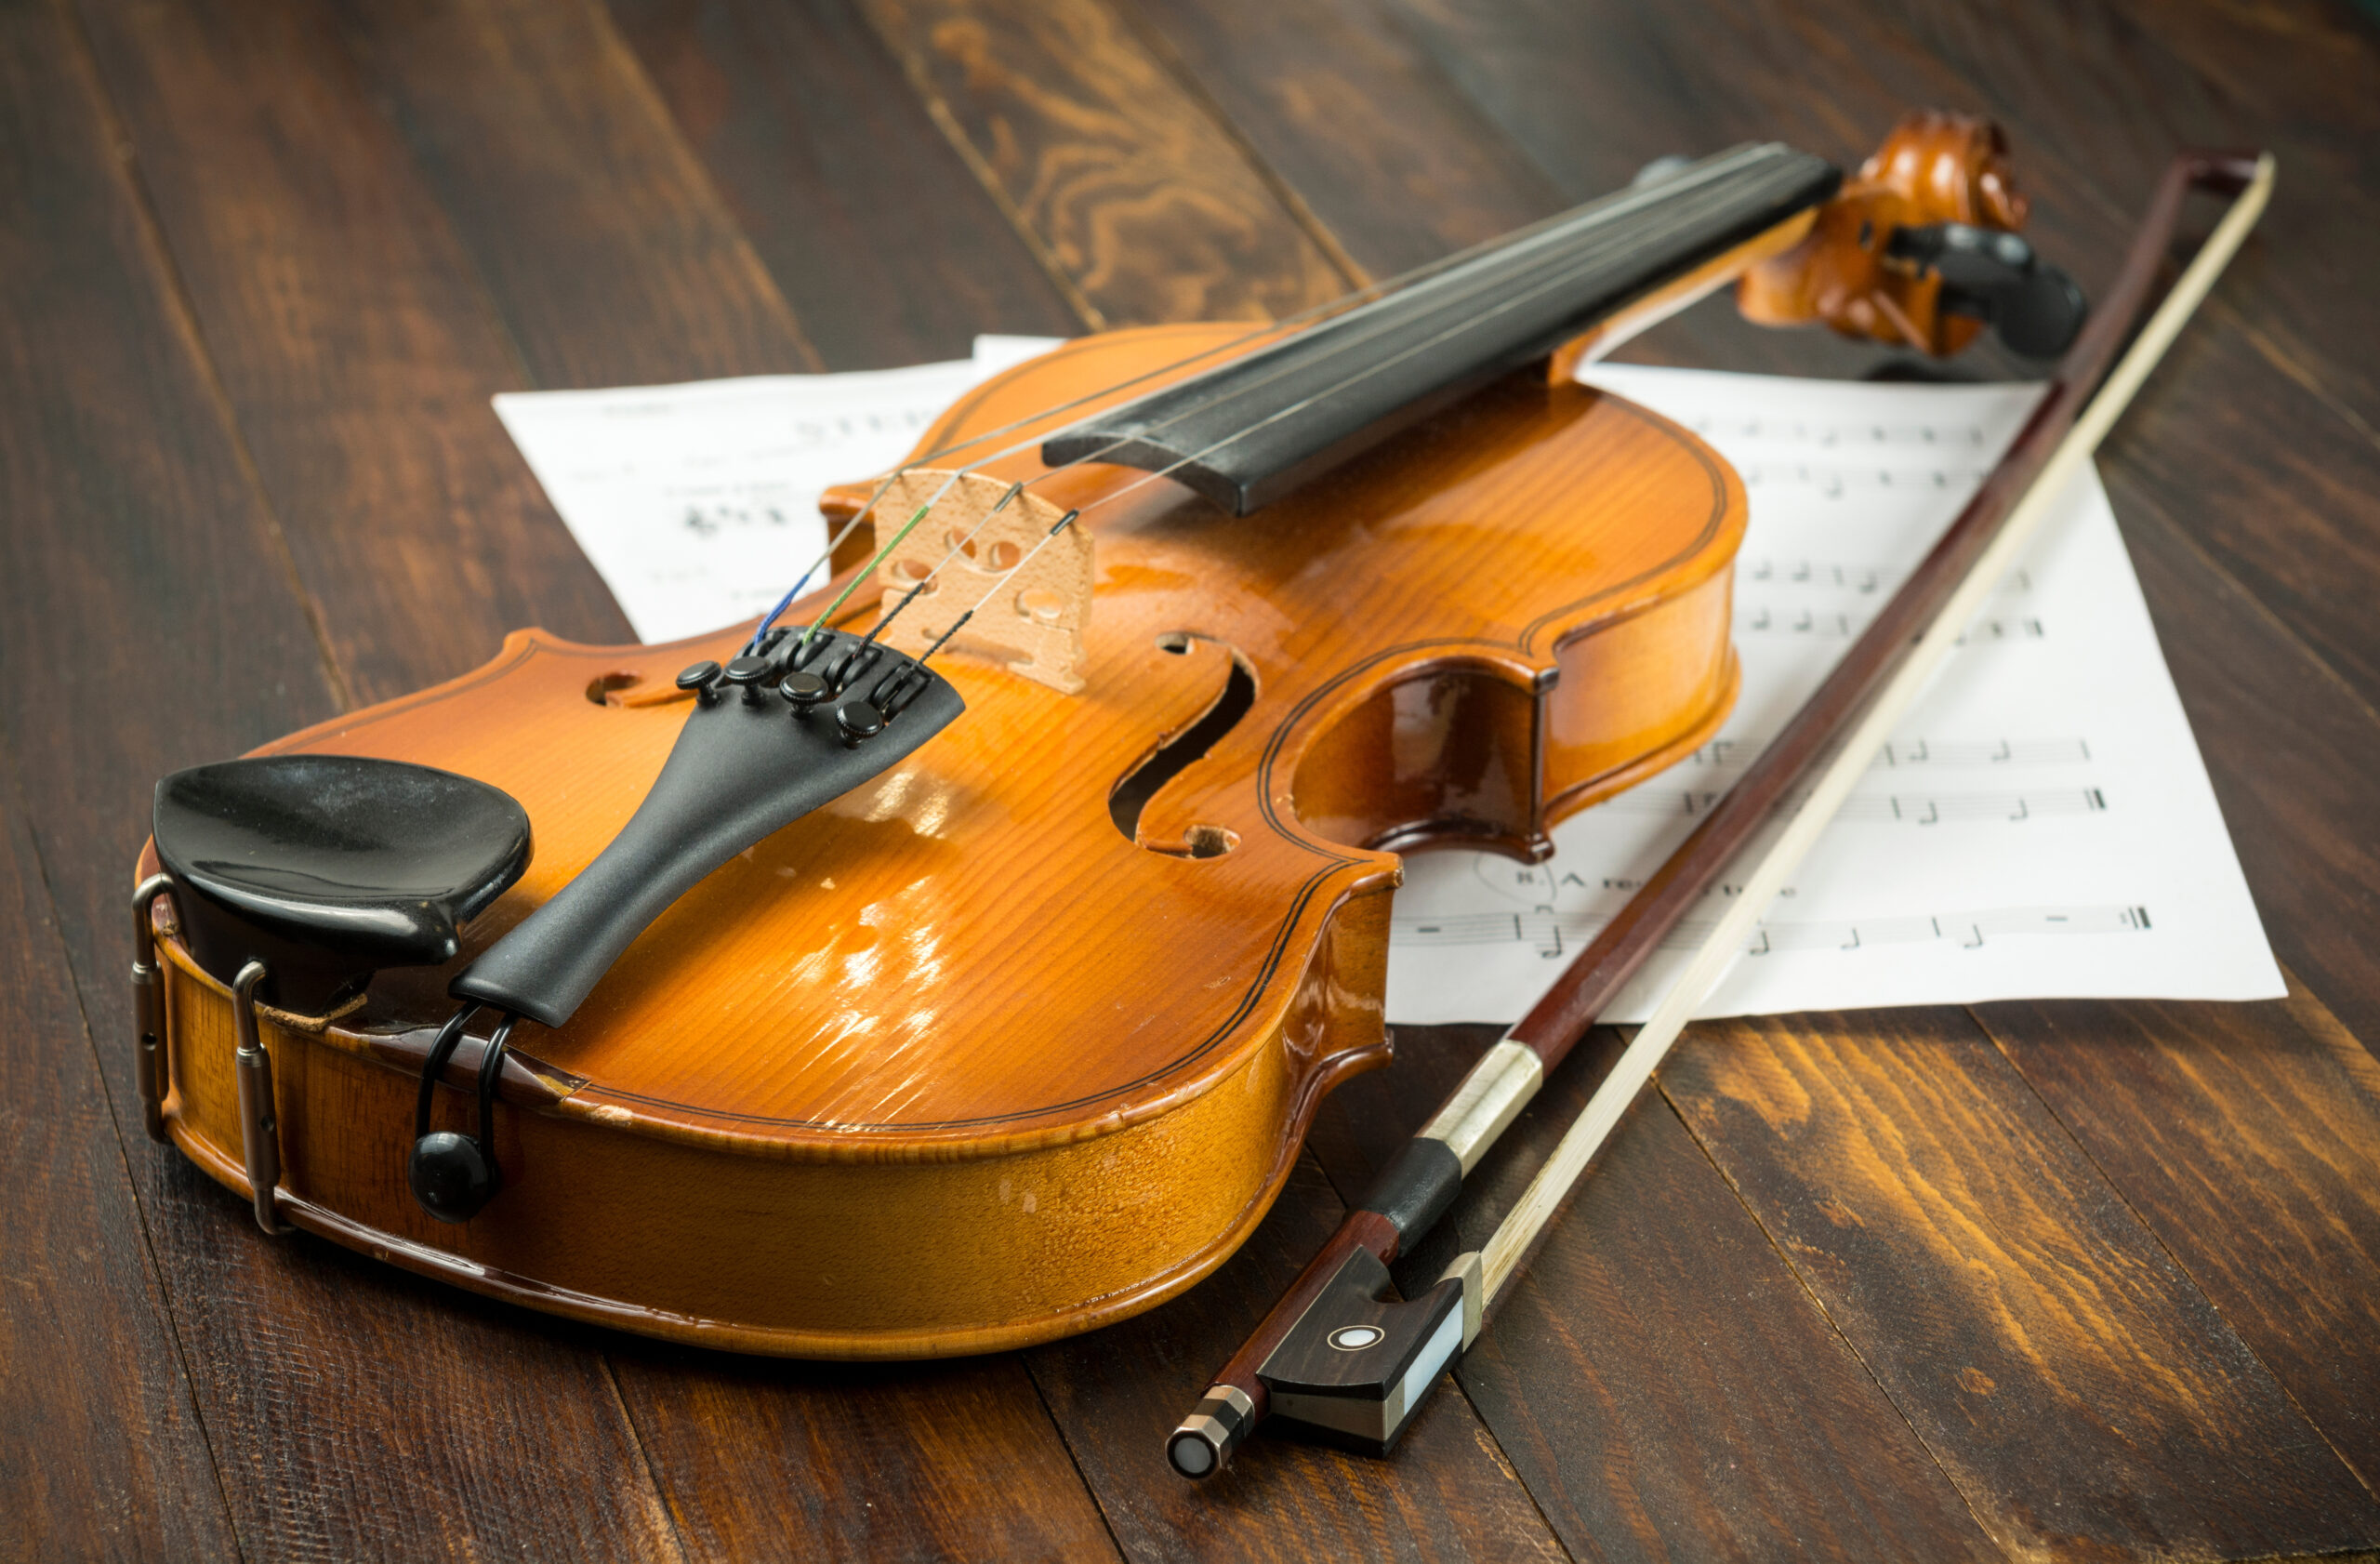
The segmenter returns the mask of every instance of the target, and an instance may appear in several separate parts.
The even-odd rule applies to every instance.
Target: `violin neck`
[[[1053,465],[1091,459],[1165,472],[1236,514],[1246,514],[1488,382],[1676,292],[1689,279],[1709,286],[1726,279],[1721,264],[1831,196],[1841,175],[1823,159],[1772,143],[1739,147],[1553,218],[1216,368],[1071,424],[1044,443],[1043,458]]]

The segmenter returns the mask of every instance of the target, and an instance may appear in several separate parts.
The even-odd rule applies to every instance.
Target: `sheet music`
[[[2283,991],[2103,492],[2091,474],[1965,635],[1964,647],[1890,744],[1704,1013],[1712,1015],[2030,997],[2269,998]],[[1870,386],[1600,365],[1585,377],[1695,427],[1739,468],[1752,501],[1750,529],[1739,564],[1735,631],[1745,677],[1739,708],[1716,739],[1666,773],[1560,827],[1555,857],[1536,867],[1469,851],[1412,855],[1394,910],[1389,1015],[1401,1023],[1514,1019],[1728,785],[1844,651],[1977,486],[2033,404],[2033,387]],[[826,484],[889,468],[946,403],[995,371],[1051,345],[1042,338],[980,338],[972,359],[901,370],[498,396],[496,408],[552,499],[645,640],[678,639],[760,613],[824,546],[814,499]],[[1615,1019],[1642,1018],[1659,981],[1711,921],[1689,918],[1625,997]]]
[[[1957,653],[1886,748],[1702,1014],[1718,1015],[2030,997],[2270,998],[2284,992],[2102,488],[2094,472],[2077,484],[2032,551],[1967,630]],[[1739,707],[1718,737],[1669,771],[1556,828],[1557,855],[1538,866],[1470,851],[1409,856],[1393,922],[1388,1011],[1404,1023],[1515,1020],[1783,724],[1970,497],[2035,402],[2035,388],[1842,384],[1598,364],[1583,378],[1661,411],[1707,437],[1745,477],[1752,520],[1739,566],[1735,629],[1745,681]],[[1734,887],[1711,891],[1712,917],[1686,920],[1628,989],[1611,1019],[1640,1020]]]
[[[816,502],[825,487],[887,470],[909,452],[922,430],[956,398],[988,376],[1055,345],[1055,339],[989,336],[976,338],[972,358],[884,371],[758,377],[653,387],[498,394],[495,408],[565,523],[645,643],[666,642],[710,630],[766,611],[823,550],[827,536]]]

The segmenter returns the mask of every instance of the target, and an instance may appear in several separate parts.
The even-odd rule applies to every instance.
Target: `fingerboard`
[[[1043,458],[1053,465],[1095,460],[1167,473],[1236,514],[1247,514],[1501,375],[1541,356],[1669,283],[1829,198],[1841,176],[1826,160],[1773,143],[1740,147],[1689,165],[1668,178],[1582,205],[1253,352],[1069,426],[1044,442]]]

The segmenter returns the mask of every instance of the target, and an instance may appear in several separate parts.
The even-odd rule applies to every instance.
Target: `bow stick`
[[[1170,1464],[1192,1478],[1213,1475],[1268,1412],[1289,1418],[1329,1441],[1385,1454],[1410,1423],[1441,1372],[1473,1343],[1512,1280],[1521,1272],[1591,1160],[1699,1005],[1734,963],[1770,901],[1800,864],[2013,560],[2026,548],[2254,226],[2268,198],[2276,168],[2271,155],[2184,152],[2169,166],[2116,281],[1999,465],[1921,565],[1761,758],[1519,1023],[1475,1065],[1428,1122],[1385,1167],[1363,1200],[1167,1440]],[[1760,854],[1739,894],[1681,971],[1484,1250],[1460,1255],[1429,1291],[1409,1301],[1396,1297],[1386,1264],[1419,1239],[1451,1204],[1473,1168],[1703,891],[1769,821],[1785,795],[1814,773],[1808,800]],[[2237,197],[2113,371],[2108,369],[2147,298],[2193,188]]]

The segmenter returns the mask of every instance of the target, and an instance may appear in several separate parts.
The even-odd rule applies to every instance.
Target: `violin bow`
[[[1166,1442],[1169,1462],[1187,1478],[1210,1478],[1269,1413],[1329,1441],[1385,1455],[1415,1416],[1441,1372],[1469,1347],[1563,1209],[1580,1176],[1692,1016],[1744,949],[1754,927],[2006,570],[2035,536],[2257,221],[2276,177],[2272,155],[2185,151],[2169,165],[2118,276],[2003,457],[1930,553],[1757,762],[1527,1014],[1483,1057],[1396,1156]],[[1742,885],[1484,1248],[1457,1257],[1430,1290],[1408,1301],[1396,1295],[1386,1264],[1412,1247],[1453,1203],[1463,1179],[1703,892],[1809,778],[1808,799],[1759,854]],[[2125,351],[2192,190],[2233,196],[2229,208]]]

